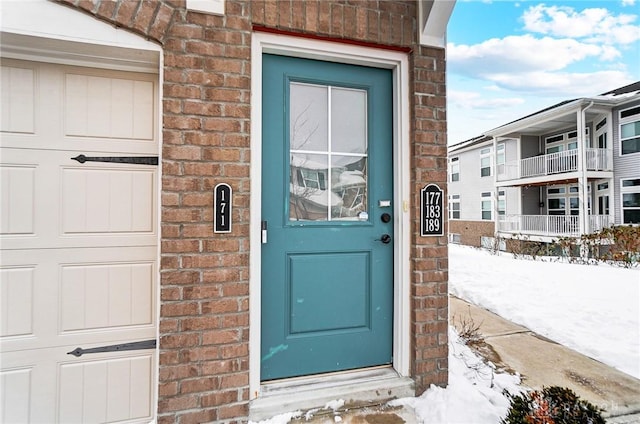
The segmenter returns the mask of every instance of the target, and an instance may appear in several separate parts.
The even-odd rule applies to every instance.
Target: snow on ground
[[[571,264],[558,260],[550,261],[515,259],[509,253],[492,254],[487,251],[459,245],[449,245],[449,292],[454,295],[484,308],[568,347],[616,368],[640,379],[640,270],[615,267],[607,265],[589,265]]]
[[[390,402],[391,405],[408,405],[415,410],[418,422],[425,423],[454,423],[497,424],[506,414],[509,407],[509,400],[503,393],[504,389],[513,395],[524,390],[519,386],[520,380],[519,376],[502,373],[496,373],[491,365],[486,363],[470,350],[450,326],[449,335],[449,383],[447,389],[432,386],[419,397],[411,398],[405,398]]]

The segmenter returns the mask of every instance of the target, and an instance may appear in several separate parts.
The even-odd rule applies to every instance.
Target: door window
[[[367,94],[366,90],[293,82],[290,85],[290,109],[289,124],[290,146],[290,186],[289,217],[290,221],[326,221],[357,220],[360,213],[367,211],[367,163],[368,153],[367,130]]]

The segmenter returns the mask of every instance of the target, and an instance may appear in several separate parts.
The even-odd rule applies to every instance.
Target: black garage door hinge
[[[82,154],[77,156],[70,159],[75,160],[82,164],[86,162],[102,162],[119,163],[130,164],[153,165],[158,165],[158,156],[137,156],[129,157],[123,156],[101,157],[88,157]]]
[[[97,353],[109,352],[122,351],[137,350],[148,349],[155,349],[156,345],[156,339],[151,339],[142,341],[105,346],[86,349],[83,349],[79,347],[67,353],[67,354],[79,357],[84,354]]]

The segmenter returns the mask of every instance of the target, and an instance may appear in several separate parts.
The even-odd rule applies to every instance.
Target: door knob
[[[391,239],[391,236],[388,234],[383,234],[380,239],[381,242],[385,244],[386,244],[390,243]]]

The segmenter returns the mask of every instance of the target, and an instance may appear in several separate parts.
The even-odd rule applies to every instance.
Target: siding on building
[[[613,154],[614,170],[613,193],[611,207],[614,208],[614,216],[616,224],[622,224],[622,218],[621,180],[629,178],[640,178],[640,153],[629,154],[625,155],[621,155],[620,130],[620,111],[632,108],[640,105],[640,101],[627,103],[623,106],[613,109],[612,113],[613,129]]]
[[[493,174],[490,176],[481,177],[480,170],[480,150],[493,146],[491,142],[487,142],[471,149],[458,152],[449,158],[458,157],[460,166],[460,176],[459,181],[449,182],[449,195],[455,194],[460,195],[460,219],[467,220],[481,220],[481,192],[492,192],[494,187]],[[495,168],[491,171],[495,172]]]

